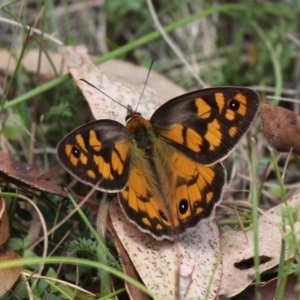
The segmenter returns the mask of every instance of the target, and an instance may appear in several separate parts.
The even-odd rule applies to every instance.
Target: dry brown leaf
[[[5,152],[0,150],[0,177],[19,186],[25,186],[42,191],[61,196],[68,198],[69,196],[67,192],[61,187],[47,180],[42,177],[42,172],[41,168],[32,165],[24,162],[13,159],[9,154]],[[73,195],[78,199],[80,197],[76,195]]]
[[[254,257],[253,232],[252,230],[245,233],[241,231],[237,232],[233,231],[226,232],[221,238],[223,257],[223,274],[220,292],[220,294],[229,297],[231,297],[239,293],[252,283],[255,277],[254,265],[253,261]],[[260,272],[263,272],[278,265],[280,257],[281,243],[283,237],[281,212],[283,208],[284,204],[281,204],[271,209],[259,218],[259,230],[258,234],[259,238],[259,251],[261,264],[260,265]],[[288,202],[288,208],[299,208],[300,204],[300,193],[291,198]],[[300,221],[294,223],[296,232],[299,232],[300,226]],[[286,226],[285,237],[291,229]],[[287,252],[285,258],[288,259],[292,256]]]
[[[0,198],[0,248],[9,238],[9,223],[7,213],[5,207],[5,202],[3,198]]]
[[[0,283],[1,281],[0,288],[0,296],[1,296],[7,292],[14,284],[20,275],[22,271],[22,267],[14,267],[6,269],[1,269],[0,272]],[[17,259],[22,258],[16,252],[7,246],[3,246],[5,247],[0,247],[0,264],[9,260]]]
[[[293,149],[293,153],[300,154],[300,116],[295,113],[294,112],[281,107],[277,107],[267,104],[261,104],[261,110],[262,130],[263,134],[269,143],[277,150],[283,152],[289,152],[292,147]]]
[[[217,224],[210,218],[202,220],[197,226],[188,229],[185,234],[179,237],[178,241],[172,242],[166,240],[158,241],[148,234],[143,233],[133,224],[127,220],[117,201],[112,201],[110,208],[110,217],[118,236],[145,285],[154,293],[164,299],[175,299],[177,291],[180,295],[180,299],[214,299],[218,294],[222,273],[222,265],[218,255],[219,251],[219,232]]]
[[[296,291],[298,283],[298,278],[299,277],[294,274],[290,274],[287,279],[285,291],[282,299],[287,300],[300,300],[297,297]],[[265,284],[258,288],[258,292],[260,293],[263,300],[272,300],[276,299],[276,293],[277,281],[278,280],[274,279]],[[248,295],[247,299],[250,300],[255,300],[257,299],[255,291],[252,292],[252,293]]]
[[[48,57],[45,53],[41,52],[37,49],[33,49],[26,53],[22,61],[22,66],[29,72],[35,74],[39,71],[39,75],[46,80],[52,79],[56,77],[55,71],[53,69],[53,65],[59,74],[66,74],[68,71],[66,67],[63,67],[63,62],[60,54],[56,52],[48,52]],[[0,58],[1,56],[0,65],[0,70],[11,76],[15,70],[17,65],[17,61],[19,57],[19,53],[21,53],[21,49],[14,51],[13,55],[12,52],[5,49],[0,49]],[[50,57],[52,64],[48,61]],[[39,62],[39,55],[41,55]]]
[[[8,246],[7,242],[9,237],[9,228],[8,217],[5,208],[5,200],[2,198],[0,198],[0,263],[10,260],[20,258],[18,254]],[[6,293],[13,285],[20,275],[23,267],[12,267],[14,268],[0,269],[0,296]]]
[[[18,187],[23,186],[27,187],[44,192],[45,192],[66,198],[69,198],[69,194],[75,199],[79,201],[83,200],[85,198],[72,192],[69,193],[60,186],[48,180],[46,180],[51,172],[46,173],[42,173],[41,168],[32,165],[18,160],[13,159],[9,154],[0,150],[0,179],[3,179],[14,184]],[[91,199],[87,199],[84,205],[88,208],[94,213],[97,214],[99,210],[99,202]],[[1,239],[1,232],[0,234],[0,241]],[[0,219],[1,217],[1,211],[0,213]]]
[[[43,52],[40,53],[39,49],[32,49],[26,53],[22,61],[22,66],[29,72],[35,74],[39,71],[39,75],[46,80],[57,78],[57,74],[66,74],[69,72],[66,64],[64,64],[62,55],[58,52],[47,51],[47,55]],[[138,96],[140,96],[141,86],[143,88],[149,69],[137,66],[131,63],[115,59],[112,59],[96,67],[98,69],[106,76],[111,77],[129,86],[133,86],[137,87],[139,92]],[[161,98],[165,101],[186,92],[184,90],[165,77],[155,71],[151,71],[149,79],[146,86],[156,91],[161,95],[164,95]],[[0,49],[0,70],[10,75],[12,75],[16,68],[18,55],[14,56],[11,52],[4,49]],[[14,52],[16,53],[21,53],[21,49]],[[135,99],[135,106],[139,98]],[[68,48],[75,49],[75,47],[67,47]],[[55,69],[57,73],[53,70],[53,65]],[[147,101],[152,101],[151,99],[147,99]],[[144,97],[142,101],[146,101]],[[91,57],[93,60],[95,57]]]
[[[79,46],[73,47],[61,47],[60,50],[69,69],[76,83],[81,90],[90,106],[92,113],[96,119],[108,118],[124,123],[127,110],[114,102],[106,96],[80,79],[83,79],[94,85],[102,91],[126,107],[129,105],[134,108],[137,106],[147,75],[148,70],[140,67],[133,67],[133,65],[126,64],[114,63],[114,69],[118,70],[118,76],[108,75],[106,71],[102,69],[102,65],[98,67],[93,62],[88,54],[85,46]],[[185,92],[167,79],[159,75],[154,76],[151,71],[149,82],[146,87],[143,96],[139,105],[138,111],[146,118],[150,118],[151,114],[162,104],[167,100]],[[117,80],[121,72],[126,79],[122,83]],[[162,91],[158,91],[158,87],[165,86]]]

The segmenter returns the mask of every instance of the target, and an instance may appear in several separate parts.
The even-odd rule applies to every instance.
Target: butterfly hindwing
[[[174,226],[169,222],[165,222],[164,212],[167,213],[166,204],[162,195],[152,188],[152,187],[143,175],[140,168],[132,167],[129,176],[129,180],[125,189],[117,194],[122,208],[127,217],[143,231],[150,233],[158,239],[174,237]]]
[[[168,238],[172,240],[174,237],[183,232],[188,228],[196,225],[200,220],[209,216],[217,203],[220,201],[226,177],[225,170],[220,162],[212,166],[204,166],[190,159],[181,153],[172,149],[169,145],[157,139],[156,143],[157,149],[155,156],[160,159],[155,159],[149,164],[146,156],[133,161],[126,189],[118,193],[120,203],[123,210],[130,220],[132,221],[142,230],[150,233],[158,239]],[[162,161],[165,161],[164,168],[160,168]]]
[[[172,201],[171,209],[173,210],[171,214],[174,218],[172,222],[174,224],[174,228],[180,228],[174,231],[180,233],[186,230],[187,228],[195,226],[201,219],[209,217],[217,203],[221,200],[222,194],[226,179],[226,173],[223,166],[220,162],[210,166],[205,166],[195,162],[179,152],[174,152],[170,157],[170,162],[173,167],[173,173],[175,184],[175,188],[172,194]]]
[[[79,180],[90,185],[94,186],[98,189],[105,191],[118,191],[123,189],[127,183],[130,165],[130,151],[131,145],[128,130],[121,124],[112,120],[98,120],[82,125],[68,134],[59,144],[57,148],[57,152],[59,160],[66,170]]]
[[[189,93],[170,100],[156,110],[150,120],[157,134],[168,141],[172,146],[196,161],[205,165],[209,165],[221,160],[229,154],[237,143],[250,127],[257,114],[260,103],[260,99],[256,92],[250,89],[242,87],[225,87],[223,88],[213,88],[205,89]]]

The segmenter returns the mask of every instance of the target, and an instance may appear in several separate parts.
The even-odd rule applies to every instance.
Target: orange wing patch
[[[91,177],[89,178],[95,179],[96,177],[96,175],[94,171],[89,169],[87,172],[88,177]]]
[[[90,130],[89,133],[89,144],[94,150],[99,152],[101,149],[102,144],[100,140],[99,140],[95,131],[96,130]]]
[[[65,147],[65,153],[70,160],[70,162],[71,162],[73,166],[77,166],[79,159],[72,154],[73,146],[74,145],[66,144]]]
[[[129,148],[130,150],[128,143],[120,142],[116,142],[112,151],[111,163],[112,169],[118,173],[119,175],[123,173],[124,172],[125,162],[129,154]]]
[[[209,143],[209,150],[213,151],[215,148],[220,146],[221,144],[222,138],[221,127],[219,121],[216,119],[214,119],[210,124],[209,122],[207,129],[207,133],[205,134],[205,138]]]
[[[236,126],[232,126],[229,130],[229,132],[228,132],[231,138],[232,137],[233,138],[236,134],[238,132],[238,128]]]
[[[206,119],[210,117],[211,115],[211,106],[205,101],[201,98],[197,98],[195,101],[195,104],[197,108],[197,115],[202,119]]]
[[[215,93],[215,100],[217,104],[219,109],[219,113],[222,113],[222,111],[225,105],[225,98],[223,93]]]
[[[75,137],[76,141],[78,145],[83,151],[87,153],[88,152],[86,147],[85,144],[84,140],[81,134],[77,134]]]
[[[175,142],[179,144],[183,144],[184,143],[184,139],[183,132],[185,127],[181,124],[174,124],[173,126],[165,130],[160,130],[159,134],[166,138]]]
[[[203,140],[201,136],[194,130],[191,128],[187,128],[186,133],[186,146],[190,149],[195,152],[199,152],[201,151],[200,146],[202,146]]]

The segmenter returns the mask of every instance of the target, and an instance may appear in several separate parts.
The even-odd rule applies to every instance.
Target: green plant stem
[[[279,98],[281,96],[283,84],[282,78],[282,74],[280,62],[270,40],[258,24],[257,22],[251,21],[250,24],[260,37],[262,41],[265,45],[269,51],[271,59],[273,64],[275,76],[275,96]],[[275,107],[277,104],[278,106],[279,100],[276,100],[274,103]]]
[[[49,257],[44,258],[34,257],[18,259],[6,261],[1,262],[0,269],[12,268],[13,267],[28,265],[53,264],[61,264],[80,265],[100,269],[104,270],[112,274],[133,285],[139,289],[147,295],[159,299],[159,297],[147,289],[144,285],[128,276],[119,271],[104,264],[86,259],[70,257],[62,257],[55,256]]]
[[[278,164],[273,149],[269,148],[271,159],[273,164],[277,179],[280,188],[282,200],[283,201],[282,206],[284,206],[282,210],[282,222],[281,227],[282,225],[283,232],[286,232],[287,227],[287,223],[288,223],[292,234],[293,239],[293,243],[297,244],[297,239],[293,233],[295,230],[291,215],[287,210],[285,214],[283,210],[284,209],[288,208],[287,198],[286,194],[286,190],[284,186],[284,182],[280,172]],[[288,276],[288,272],[284,271],[286,270],[285,260],[286,254],[286,243],[284,239],[282,239],[280,256],[280,260],[278,268],[278,273],[276,291],[276,300],[284,299],[284,294],[287,282]]]
[[[260,274],[260,270],[259,247],[259,224],[258,203],[259,201],[258,196],[257,181],[256,174],[257,162],[257,158],[255,148],[256,150],[256,144],[254,139],[252,139],[251,148],[251,169],[252,179],[251,190],[253,209],[252,218],[253,222],[254,256],[254,260],[255,282],[256,288],[255,292],[256,298],[258,300],[262,300],[261,295],[259,291],[258,292],[258,288],[261,282]]]
[[[106,249],[106,247],[102,240],[86,216],[82,210],[78,205],[71,195],[69,195],[69,197],[73,204],[78,210],[79,211],[77,211],[80,216],[85,224],[86,224],[88,228],[93,235],[96,240],[101,247],[101,248]],[[121,271],[122,269],[118,263],[108,250],[105,254],[105,255],[109,256],[109,259],[114,262],[115,265],[118,270]]]

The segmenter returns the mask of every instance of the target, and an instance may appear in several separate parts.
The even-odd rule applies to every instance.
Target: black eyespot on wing
[[[229,104],[229,108],[234,111],[238,111],[240,106],[240,102],[234,99],[232,99]]]
[[[81,152],[78,147],[74,146],[73,145],[72,151],[72,155],[73,153],[74,157],[79,158],[81,153]]]
[[[182,199],[179,204],[179,210],[180,214],[184,215],[188,210],[189,206],[189,204],[187,199]]]

